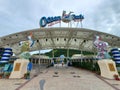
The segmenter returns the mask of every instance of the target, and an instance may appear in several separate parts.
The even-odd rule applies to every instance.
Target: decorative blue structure
[[[27,71],[31,71],[33,66],[31,62],[29,62],[27,67]]]
[[[11,48],[0,48],[0,54],[1,58],[0,59],[0,63],[7,63],[12,55],[13,53]]]
[[[64,62],[65,55],[64,57],[64,55],[60,55],[60,61],[61,63]]]
[[[118,48],[113,48],[111,51],[115,62],[116,64],[120,64],[120,50],[119,52]]]
[[[9,64],[5,64],[3,72],[11,72],[13,68],[13,64],[7,63]]]

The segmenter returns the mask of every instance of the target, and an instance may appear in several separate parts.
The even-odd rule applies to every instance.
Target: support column
[[[52,53],[53,59],[54,57],[54,50],[53,48]]]
[[[82,22],[83,21],[80,21],[81,25],[81,29],[83,27]]]
[[[61,22],[60,20],[59,27],[61,27]]]
[[[83,60],[83,51],[81,49],[81,64]]]
[[[39,59],[38,63],[40,66],[40,55],[41,45],[39,41],[39,38],[37,41],[37,47],[39,51]]]
[[[35,65],[37,63],[37,59],[35,59]]]
[[[69,47],[67,50],[67,59],[69,56]]]
[[[40,66],[40,49],[39,51],[39,61],[38,62]]]

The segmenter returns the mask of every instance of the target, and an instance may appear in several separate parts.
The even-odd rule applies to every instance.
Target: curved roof
[[[30,51],[40,50],[47,49],[66,48],[64,49],[74,49],[90,51],[94,51],[96,50],[93,45],[93,39],[96,34],[101,36],[102,37],[102,41],[108,42],[109,46],[112,47],[120,47],[120,37],[119,37],[105,33],[100,32],[88,29],[82,28],[37,28],[39,29],[35,29],[21,32],[12,34],[10,35],[5,36],[0,38],[0,47],[10,47],[12,48],[14,53],[17,54],[19,54],[21,51],[21,47],[19,46],[19,42],[21,41],[28,40],[27,38],[30,32],[34,33],[33,34],[33,39],[36,40],[35,45],[34,44],[32,48],[30,48]]]

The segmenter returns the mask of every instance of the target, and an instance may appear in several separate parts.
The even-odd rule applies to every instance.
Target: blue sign
[[[62,21],[67,23],[71,21],[71,20],[75,20],[73,21],[78,20],[82,21],[84,18],[84,17],[82,14],[78,15],[72,14],[73,15],[68,14],[70,15],[63,15],[62,17],[60,16],[48,17],[46,18],[45,16],[40,19],[40,27],[44,27],[48,24],[55,22],[59,21],[63,20]],[[55,24],[56,24],[57,23],[55,23]]]
[[[54,16],[56,17],[51,17],[45,18],[47,17],[42,17],[40,20],[40,26],[43,27],[44,27],[48,24],[56,21],[60,21],[61,19],[61,17],[59,16]]]

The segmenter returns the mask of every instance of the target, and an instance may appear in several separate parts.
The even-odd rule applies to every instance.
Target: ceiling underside
[[[20,41],[25,41],[29,39],[27,38],[31,31],[33,35],[33,39],[35,40],[35,44],[31,47],[29,51],[41,50],[50,49],[62,48],[63,49],[74,49],[86,51],[91,51],[95,52],[96,50],[93,44],[94,35],[100,35],[102,39],[102,41],[108,42],[109,46],[109,48],[116,47],[120,47],[120,37],[119,37],[105,33],[100,32],[88,29],[80,28],[37,28],[39,29],[35,29],[22,32],[16,33],[6,36],[0,38],[0,47],[8,47],[12,48],[14,53],[16,54],[20,54],[21,52],[21,47],[19,45]]]

